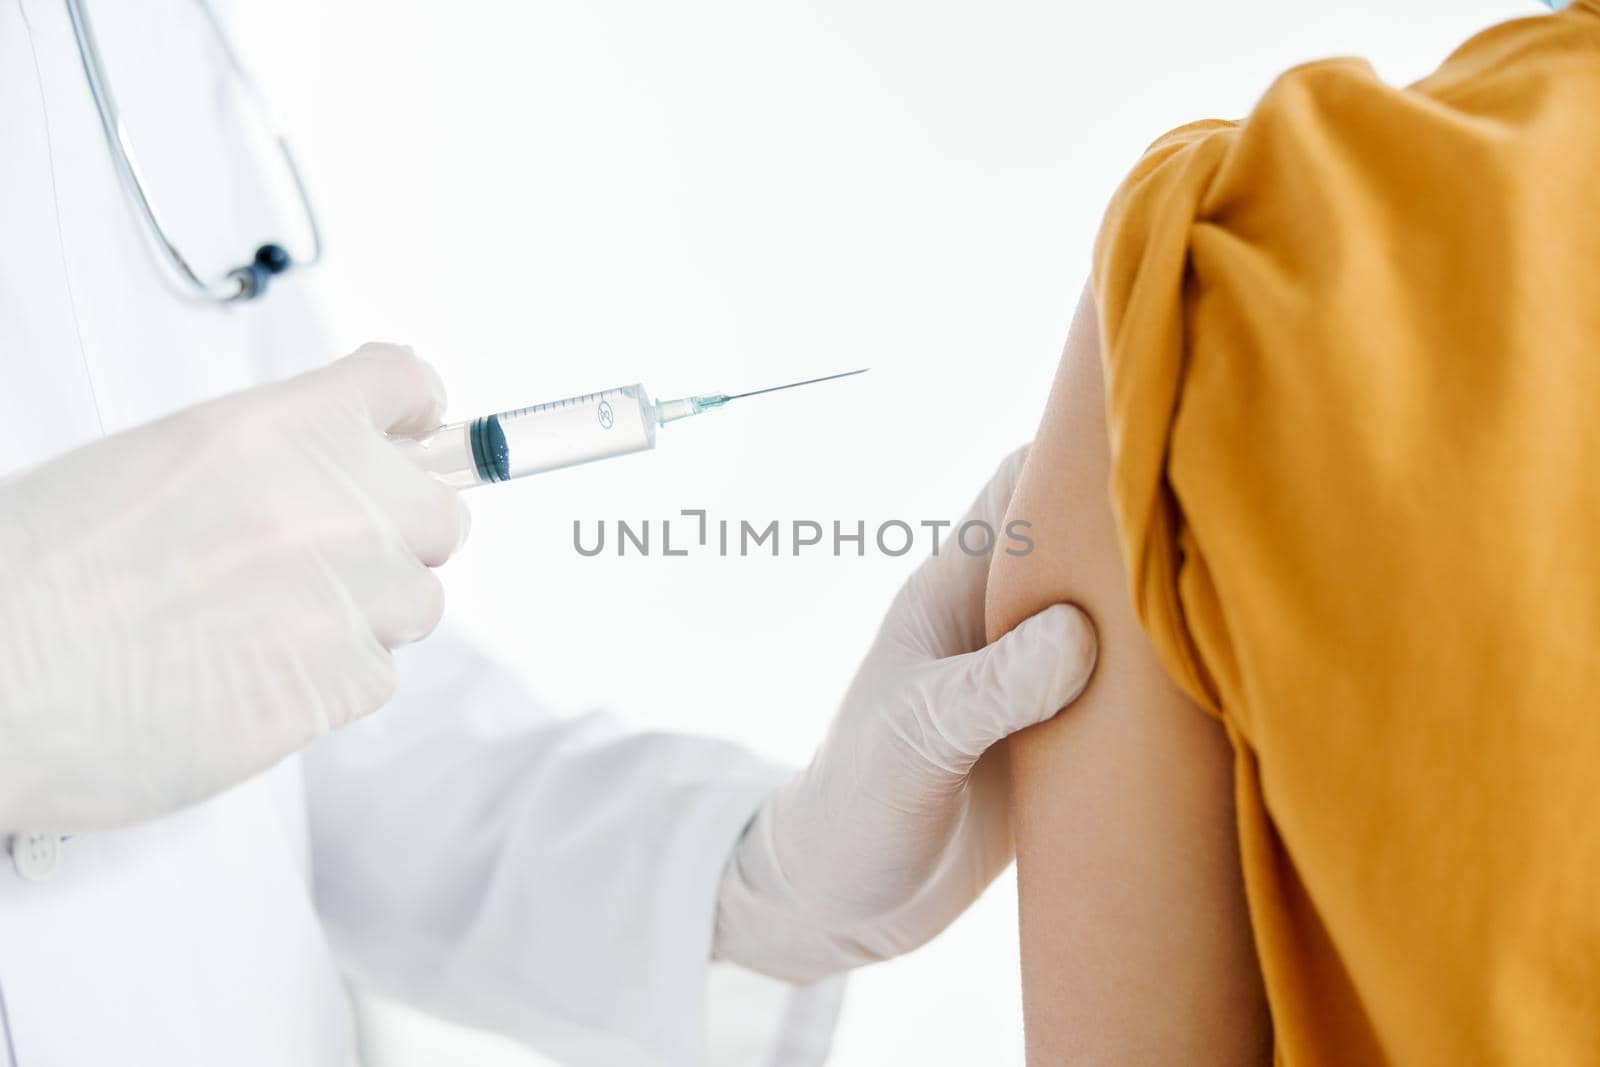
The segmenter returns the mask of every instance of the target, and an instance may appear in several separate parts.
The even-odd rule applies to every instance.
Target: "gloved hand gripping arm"
[[[1006,753],[991,747],[1017,731],[1049,718],[1081,694],[1093,670],[1097,643],[1087,617],[1069,605],[1052,606],[984,648],[984,592],[990,557],[970,555],[948,542],[902,587],[814,760],[765,802],[743,834],[723,877],[719,896],[715,950],[719,957],[777,977],[803,982],[909,951],[928,940],[956,918],[1012,859]],[[967,515],[999,531],[1025,455],[1018,452],[1006,460]]]

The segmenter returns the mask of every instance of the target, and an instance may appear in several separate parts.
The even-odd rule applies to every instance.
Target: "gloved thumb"
[[[945,734],[966,756],[974,760],[992,745],[1021,730],[1048,719],[1073,702],[1084,691],[1094,671],[1098,648],[1094,627],[1087,615],[1074,606],[1058,603],[1029,618],[984,649],[946,661],[954,671],[943,694],[939,717],[947,724]],[[960,716],[961,727],[952,730],[952,716]]]

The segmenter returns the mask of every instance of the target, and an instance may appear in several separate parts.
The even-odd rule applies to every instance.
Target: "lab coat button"
[[[11,858],[15,869],[22,878],[31,881],[42,881],[48,878],[56,866],[59,858],[60,840],[57,835],[44,833],[26,833],[13,836],[10,843]]]

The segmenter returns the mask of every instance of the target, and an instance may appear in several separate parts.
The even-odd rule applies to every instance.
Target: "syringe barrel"
[[[398,439],[396,443],[418,464],[448,484],[464,488],[567,467],[654,448],[658,421],[652,402],[642,385],[634,384],[447,425],[419,437]]]

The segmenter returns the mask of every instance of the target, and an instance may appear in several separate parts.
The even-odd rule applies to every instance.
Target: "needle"
[[[864,373],[872,368],[862,368],[856,370],[764,388],[728,396],[724,399],[728,401],[736,399],[813,384],[847,377]]]

